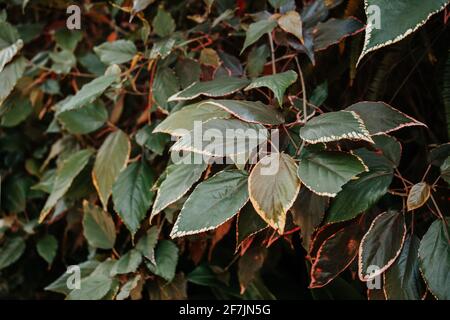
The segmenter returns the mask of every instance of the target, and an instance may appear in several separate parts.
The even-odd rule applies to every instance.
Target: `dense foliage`
[[[238,299],[450,299],[449,193],[450,173],[450,61],[447,0],[270,0],[266,1],[218,0],[141,0],[81,1],[81,30],[69,30],[66,24],[74,11],[67,13],[71,0],[0,0],[0,165],[1,187],[0,230],[0,298],[135,299],[233,298]],[[227,132],[264,132],[256,138],[239,134],[232,138],[233,150],[226,148],[229,142],[216,139],[191,145],[197,134],[196,124],[225,137]],[[79,266],[81,281],[80,289],[68,286],[72,272],[66,273],[68,266]],[[188,161],[174,162],[175,153]],[[276,164],[269,175],[266,167]]]

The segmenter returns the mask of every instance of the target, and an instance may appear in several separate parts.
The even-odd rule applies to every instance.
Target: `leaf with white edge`
[[[169,101],[191,100],[203,95],[210,97],[219,97],[229,95],[234,93],[240,90],[246,86],[251,82],[246,79],[231,77],[222,77],[209,81],[199,82],[195,82],[183,90],[171,96],[168,100]]]
[[[136,248],[144,257],[148,259],[154,264],[156,264],[155,257],[155,248],[158,242],[159,230],[157,226],[152,226],[147,232],[138,242],[136,246]]]
[[[285,227],[287,212],[293,204],[299,192],[301,183],[297,176],[297,165],[292,157],[284,153],[273,153],[262,159],[256,164],[251,173],[249,179],[249,191],[250,199],[256,211],[271,227],[275,229],[282,235]]]
[[[104,125],[104,124],[108,119],[108,112],[106,108],[102,102],[99,100],[91,104],[88,104],[80,108],[78,108],[59,113],[55,116],[63,128],[73,134],[86,134],[95,131]]]
[[[416,235],[408,235],[403,246],[402,252],[394,264],[386,271],[384,279],[384,289],[387,299],[392,300],[421,300],[426,290],[420,275],[418,253],[420,241]]]
[[[171,232],[172,238],[195,234],[215,229],[236,215],[247,202],[249,198],[248,193],[248,175],[244,172],[236,170],[222,171],[205,181],[199,184],[193,191],[184,204]]]
[[[448,0],[398,0],[394,1],[388,0],[365,0],[365,10],[368,17],[368,24],[366,28],[366,32],[363,50],[359,58],[358,65],[366,54],[386,46],[399,42],[414,32],[422,26],[435,14],[443,10],[448,4]]]
[[[206,161],[201,164],[176,164],[172,165],[169,173],[158,189],[158,193],[154,203],[151,215],[150,220],[169,205],[177,201],[187,193],[194,183],[200,179],[207,166]]]
[[[368,281],[384,273],[395,261],[400,254],[406,237],[406,231],[405,218],[403,213],[395,211],[388,211],[377,216],[373,221],[369,229],[361,241],[359,249],[358,270],[358,274],[361,281]],[[371,266],[375,266],[378,268],[375,271],[371,270]]]
[[[300,130],[300,137],[307,142],[312,144],[329,142],[343,140],[343,139],[368,141],[368,142],[373,143],[369,133],[362,120],[355,112],[343,111],[339,111],[335,112],[328,112],[315,117],[306,123]]]
[[[92,103],[100,96],[118,79],[118,75],[112,74],[110,75],[104,75],[97,78],[93,80],[85,85],[73,96],[65,101],[65,103],[61,104],[58,109],[58,113],[60,113],[82,107],[88,104]]]
[[[320,23],[314,28],[313,32],[314,38],[313,42],[314,46],[314,51],[320,51],[324,50],[333,45],[337,44],[347,37],[355,35],[363,31],[364,29],[364,24],[360,21],[353,17],[349,17],[345,19],[338,19],[332,18]]]
[[[407,210],[410,211],[417,209],[425,205],[431,194],[431,187],[425,182],[421,182],[412,186],[409,192],[407,199]]]
[[[152,203],[153,193],[151,189],[154,179],[154,175],[152,170],[146,162],[145,159],[131,164],[121,172],[113,186],[112,193],[115,211],[116,211],[133,236],[139,228],[141,222],[145,217]]]
[[[13,90],[18,81],[22,76],[26,68],[27,64],[27,60],[23,57],[19,57],[10,63],[5,66],[3,70],[0,74],[1,81],[0,82],[0,107],[4,101],[9,95]]]
[[[158,244],[155,253],[156,265],[148,261],[146,263],[147,268],[153,273],[161,277],[170,283],[174,279],[179,255],[179,250],[176,244],[169,240],[161,240]]]
[[[109,198],[111,194],[114,183],[120,173],[126,166],[129,156],[131,147],[128,136],[122,130],[117,130],[109,135],[107,137],[98,151],[92,173],[93,182],[105,210],[106,210]]]
[[[25,250],[26,246],[24,239],[21,237],[12,237],[5,240],[0,248],[0,270],[1,270],[11,265],[17,261],[21,257]]]
[[[296,11],[289,11],[284,14],[278,19],[278,24],[284,31],[292,34],[298,38],[302,43],[303,41],[302,20],[300,14]]]
[[[320,151],[318,152],[308,152],[300,160],[298,171],[298,175],[303,184],[309,189],[315,193],[322,196],[335,197],[338,192],[342,190],[342,186],[351,180],[356,178],[357,175],[368,170],[361,159],[354,155],[348,153],[336,151]]]
[[[137,49],[133,42],[129,40],[119,40],[112,42],[106,42],[96,47],[94,47],[94,51],[99,57],[102,62],[108,65],[111,64],[120,64],[128,62],[132,60],[137,53]]]
[[[172,113],[165,119],[152,131],[155,133],[160,132],[167,133],[174,136],[181,136],[189,133],[194,127],[195,121],[204,122],[214,119],[227,119],[231,117],[229,112],[225,111],[221,108],[204,102],[194,104],[183,107],[181,110]]]
[[[57,239],[52,235],[47,234],[43,238],[39,239],[36,245],[36,248],[39,255],[50,265],[51,265],[57,253],[58,245]]]
[[[247,239],[252,236],[269,227],[267,224],[258,214],[250,203],[247,203],[240,211],[238,215],[237,221],[236,236],[236,246],[237,248]]]
[[[121,256],[119,260],[117,260],[111,270],[110,275],[112,277],[116,275],[131,273],[135,272],[138,268],[142,261],[142,255],[139,250],[133,249]]]
[[[273,91],[277,100],[281,106],[283,102],[283,97],[287,88],[293,84],[297,79],[297,72],[290,70],[285,72],[272,75],[265,76],[254,79],[252,81],[245,89],[246,91],[255,88],[266,87]]]
[[[261,125],[257,124],[247,123],[237,119],[223,120],[225,119],[213,119],[202,124],[201,129],[197,126],[188,134],[184,135],[171,147],[171,151],[185,151],[204,154],[205,155],[219,157],[228,157],[237,155],[250,154],[260,145],[268,140],[268,130]],[[209,133],[203,136],[204,131]]]
[[[377,135],[385,133],[389,133],[405,127],[416,126],[426,126],[426,125],[401,112],[387,104],[382,102],[359,102],[348,107],[344,110],[355,112],[363,121],[367,129],[371,135]]]
[[[375,143],[374,147],[379,150],[380,150],[384,157],[391,161],[394,166],[398,167],[400,163],[402,154],[402,146],[398,140],[394,137],[383,134],[375,136],[372,137]]]
[[[269,19],[265,19],[251,24],[246,32],[246,36],[244,44],[240,54],[242,54],[245,49],[260,39],[264,34],[272,32],[272,31],[277,25],[277,24],[276,20]]]
[[[109,213],[105,212],[101,208],[94,205],[85,200],[83,203],[83,208],[84,212],[82,224],[83,224],[83,233],[90,246],[95,248],[106,249],[112,249],[114,246],[116,238],[116,234],[115,225],[113,220]]]
[[[75,153],[66,158],[60,165],[57,170],[54,182],[52,188],[52,190],[40,214],[39,221],[41,224],[56,204],[64,195],[69,189],[73,181],[84,168],[87,164],[92,154],[92,150],[82,150]]]
[[[132,14],[134,15],[135,14],[146,9],[149,5],[153,3],[156,0],[133,0]]]
[[[13,60],[13,59],[22,48],[23,46],[23,41],[20,39],[13,44],[1,50],[0,51],[0,73],[1,73],[6,65]]]
[[[265,125],[277,125],[281,124],[285,122],[283,115],[272,106],[266,105],[260,102],[236,100],[208,100],[205,104],[219,107],[228,112],[239,119],[246,122],[253,123],[257,123]]]
[[[133,290],[137,287],[142,278],[140,274],[139,274],[134,277],[128,280],[121,288],[119,292],[116,297],[116,300],[124,300],[128,298]]]
[[[434,221],[421,240],[419,250],[419,263],[421,272],[428,288],[437,299],[442,300],[450,300],[450,248],[448,236],[450,232],[450,219],[446,217],[446,221],[438,220]]]
[[[379,199],[387,193],[393,178],[393,170],[392,163],[382,156],[375,153],[363,150],[357,150],[356,155],[361,158],[370,170],[359,175],[358,179],[349,181],[338,194],[331,203],[327,219],[327,223],[334,223],[353,219],[359,214],[373,206]]]

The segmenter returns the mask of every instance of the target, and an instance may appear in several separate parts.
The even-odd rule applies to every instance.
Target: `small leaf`
[[[300,137],[307,142],[315,144],[316,143],[337,141],[345,139],[354,140],[364,140],[373,143],[369,133],[360,117],[355,112],[343,111],[339,111],[335,112],[330,112],[322,114],[308,121],[300,130]]]
[[[406,237],[406,230],[405,219],[403,213],[394,211],[388,211],[377,216],[373,221],[369,229],[361,241],[359,249],[358,271],[359,277],[361,281],[368,281],[384,273],[395,261],[400,254]],[[371,266],[374,266],[378,269],[369,273]]]
[[[21,237],[11,237],[6,239],[3,244],[0,248],[0,270],[1,270],[11,265],[17,261],[21,257],[25,250],[26,246],[24,239]]]
[[[175,94],[167,100],[170,101],[191,100],[203,95],[210,97],[217,97],[229,95],[238,91],[247,86],[250,82],[249,80],[245,79],[230,77],[222,77],[210,81],[200,82],[196,82],[191,85],[185,89]]]
[[[49,53],[49,56],[53,62],[51,68],[56,74],[68,74],[71,70],[76,64],[76,58],[74,54],[70,51],[66,50],[61,50],[63,51]]]
[[[237,224],[237,242],[236,246],[237,248],[241,245],[243,241],[255,234],[267,228],[268,226],[266,222],[258,215],[251,204],[247,203],[240,211],[238,215]]]
[[[289,155],[282,153],[273,153],[262,159],[256,164],[251,173],[249,179],[249,191],[250,199],[256,211],[271,227],[275,229],[281,234],[283,234],[286,220],[286,214],[296,199],[300,188],[300,182],[297,176],[297,166],[294,160]]]
[[[54,35],[55,40],[58,45],[61,49],[66,50],[73,52],[76,48],[78,44],[83,38],[83,33],[80,31],[74,30],[70,30],[64,27],[56,31]]]
[[[102,62],[108,65],[111,64],[120,64],[128,62],[132,60],[137,53],[137,49],[133,42],[129,40],[118,40],[113,42],[106,42],[94,48],[95,53],[97,54]]]
[[[407,200],[407,207],[408,211],[411,211],[417,209],[421,207],[426,203],[430,196],[431,192],[431,188],[427,183],[423,182],[416,184],[410,189]]]
[[[178,254],[179,250],[175,243],[169,240],[161,240],[158,245],[155,252],[156,264],[154,264],[148,261],[146,264],[147,268],[153,273],[161,277],[170,283],[174,279],[179,255]]]
[[[157,244],[158,240],[159,230],[157,226],[152,226],[147,232],[139,241],[136,246],[136,248],[144,257],[148,259],[154,264],[156,264],[155,255],[155,248]]]
[[[415,126],[426,126],[426,125],[404,114],[385,103],[381,102],[359,102],[345,109],[347,110],[355,112],[363,121],[367,129],[371,135],[377,135],[385,133],[389,133],[400,129],[404,127]]]
[[[109,197],[112,191],[113,185],[121,171],[124,169],[128,160],[130,152],[130,142],[127,135],[119,129],[107,137],[98,151],[95,162],[92,174],[93,182],[105,210],[106,211]]]
[[[273,91],[277,100],[280,106],[283,102],[283,97],[285,92],[287,88],[293,84],[297,79],[297,72],[290,70],[285,72],[253,79],[251,83],[245,88],[246,91],[252,89],[262,87],[266,87]]]
[[[112,249],[114,246],[116,238],[116,232],[114,222],[110,214],[102,210],[101,208],[94,205],[85,200],[83,203],[84,214],[83,217],[83,233],[89,244],[91,246],[95,248],[106,249]]]
[[[121,256],[119,260],[115,262],[115,263],[111,270],[110,275],[112,277],[116,275],[136,272],[138,268],[142,261],[142,256],[140,252],[138,250],[132,249],[125,254]]]
[[[347,37],[360,33],[364,30],[364,25],[358,20],[352,17],[349,17],[345,19],[339,19],[331,18],[324,22],[320,22],[314,29],[313,33],[314,37],[313,44],[314,42],[314,51],[320,51],[326,49],[332,45],[337,44]]]
[[[303,41],[302,20],[300,14],[296,11],[288,11],[288,12],[282,15],[278,20],[278,24],[284,31],[292,34],[298,38],[302,43]]]
[[[265,63],[266,63],[267,59],[270,55],[270,50],[268,46],[264,44],[260,46],[253,48],[250,52],[247,59],[247,65],[246,67],[248,75],[251,78],[255,78],[259,76],[263,71]]]
[[[214,49],[208,48],[203,48],[200,54],[199,62],[204,65],[209,66],[211,66],[215,68],[219,67],[220,63],[220,58],[218,54]]]
[[[175,30],[176,26],[175,22],[170,13],[165,10],[162,6],[159,6],[158,9],[157,14],[153,20],[152,22],[152,26],[155,33],[156,34],[161,37],[167,37],[171,35]]]
[[[447,157],[445,161],[444,161],[440,167],[441,176],[444,181],[446,181],[449,185],[450,183],[450,157]]]
[[[142,160],[137,162],[130,164],[126,169],[122,171],[114,184],[112,192],[115,212],[116,211],[133,236],[139,228],[141,222],[145,217],[151,205],[154,192],[150,191],[154,178],[152,170],[144,160]]]
[[[372,137],[375,143],[375,148],[380,149],[384,157],[390,161],[397,168],[400,164],[402,153],[402,146],[396,138],[383,134],[380,135],[374,136]]]
[[[51,265],[57,253],[58,243],[56,238],[52,235],[47,234],[42,238],[38,241],[36,246],[38,254],[50,265]]]
[[[420,269],[428,288],[437,299],[444,300],[450,300],[449,272],[450,268],[450,248],[448,236],[450,232],[449,223],[450,225],[450,219],[446,218],[446,221],[438,220],[434,221],[421,240],[419,250],[419,259]]]
[[[217,228],[238,213],[248,200],[248,187],[247,182],[248,178],[247,174],[237,170],[232,170],[228,171],[222,171],[197,186],[186,201],[171,232],[171,237],[173,238],[200,233]]]
[[[119,292],[116,297],[116,300],[124,300],[128,298],[133,290],[138,287],[139,283],[140,282],[142,278],[140,274],[139,274],[127,281],[121,288]]]
[[[251,24],[246,32],[246,36],[244,44],[240,54],[242,54],[245,49],[260,39],[264,34],[272,32],[273,29],[277,26],[277,22],[275,20],[269,19],[265,19]]]
[[[155,124],[147,125],[140,129],[136,134],[135,141],[141,146],[146,148],[159,155],[162,155],[165,149],[166,144],[170,141],[170,136],[164,133],[154,133],[152,132],[156,126]]]
[[[13,44],[7,47],[0,50],[0,73],[1,73],[6,65],[13,60],[13,59],[22,48],[23,46],[23,41],[20,39]]]

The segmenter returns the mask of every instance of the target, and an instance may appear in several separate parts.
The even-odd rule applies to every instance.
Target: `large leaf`
[[[186,151],[203,154],[209,156],[222,157],[249,154],[267,140],[268,131],[262,125],[243,122],[237,119],[223,120],[225,119],[214,119],[205,123],[201,126],[194,127],[194,129],[187,134],[181,137],[171,148],[172,151]]]
[[[265,76],[251,80],[253,81],[244,89],[247,90],[253,89],[255,88],[266,87],[273,91],[277,100],[281,106],[283,102],[283,97],[285,92],[287,88],[293,84],[297,79],[297,72],[290,70],[285,72],[272,75]]]
[[[121,172],[113,186],[112,193],[115,211],[116,211],[133,236],[139,228],[141,221],[145,218],[146,214],[149,209],[152,202],[153,192],[150,190],[154,179],[152,170],[144,160],[142,160],[131,164]]]
[[[359,174],[368,170],[360,158],[348,153],[335,151],[321,151],[319,152],[309,152],[301,158],[298,170],[298,175],[300,179],[305,186],[316,194],[324,196],[335,197],[339,191],[341,191],[343,185],[353,179]]]
[[[87,105],[81,108],[74,109],[63,112],[57,114],[57,118],[62,127],[68,131],[73,134],[86,134],[96,130],[103,126],[108,119],[108,112],[103,103],[99,101],[94,101],[96,102]]]
[[[381,48],[393,44],[402,40],[422,26],[436,13],[444,9],[448,4],[448,0],[429,0],[425,1],[419,0],[399,0],[395,1],[385,0],[365,0],[366,15],[368,16],[368,22],[363,50],[359,58],[359,63],[366,54]],[[379,18],[380,25],[377,24]],[[408,12],[407,16],[404,12]]]
[[[128,40],[119,40],[112,42],[106,42],[94,48],[95,53],[97,54],[102,62],[106,64],[120,64],[125,63],[131,61],[137,52],[136,47],[132,41]]]
[[[129,157],[130,151],[130,142],[127,135],[123,131],[117,130],[107,137],[98,151],[96,158],[92,175],[94,185],[98,193],[103,206],[106,211],[109,197],[112,191],[113,185],[119,174],[125,167]]]
[[[420,300],[423,296],[425,292],[425,288],[420,274],[419,267],[418,253],[420,242],[416,235],[408,235],[406,239],[401,253],[396,262],[386,271],[384,281],[384,289],[387,299],[396,300]]]
[[[146,265],[151,272],[161,277],[167,281],[171,282],[175,276],[176,269],[178,260],[179,252],[178,248],[176,244],[169,240],[161,240],[158,244],[155,253],[156,264],[147,261]]]
[[[23,41],[19,39],[13,44],[1,50],[0,51],[0,73],[2,72],[4,68],[9,62],[13,60],[13,59],[22,48],[23,46]]]
[[[328,142],[337,141],[344,139],[355,140],[363,140],[373,143],[369,133],[362,120],[355,112],[343,111],[339,111],[337,112],[331,112],[325,113],[314,118],[307,122],[300,130],[300,137],[310,143]]]
[[[187,133],[193,129],[195,121],[204,122],[214,119],[226,119],[231,117],[229,112],[223,110],[223,108],[207,103],[197,103],[184,107],[180,110],[171,114],[155,128],[153,132],[162,132],[177,136],[181,136]]]
[[[95,248],[106,249],[113,249],[116,238],[116,232],[114,222],[110,214],[102,210],[101,208],[94,205],[85,200],[83,203],[84,212],[83,219],[83,233],[89,244],[91,246]]]
[[[413,185],[410,190],[408,195],[407,202],[407,207],[408,211],[414,210],[419,208],[423,206],[428,200],[431,194],[431,187],[425,182],[420,182],[420,183]]]
[[[217,97],[229,95],[238,91],[247,86],[250,82],[249,80],[245,79],[230,77],[222,77],[210,81],[200,82],[195,82],[189,86],[185,89],[175,94],[168,99],[168,101],[191,100],[202,95],[210,97]]]
[[[26,246],[24,239],[21,237],[11,237],[6,240],[0,248],[0,270],[1,270],[11,265],[17,261],[21,257],[25,250]]]
[[[3,70],[0,74],[1,81],[0,82],[0,107],[4,101],[9,95],[13,90],[18,81],[22,76],[24,72],[27,65],[27,61],[24,57],[19,57],[13,61],[5,66]]]
[[[199,180],[207,166],[206,161],[201,164],[175,164],[171,167],[169,173],[158,189],[158,193],[153,206],[151,215],[151,219],[168,206],[178,200],[187,193],[194,183]]]
[[[87,164],[92,154],[92,150],[81,150],[71,155],[61,163],[57,170],[55,179],[52,188],[52,190],[40,214],[39,221],[42,223],[55,205],[59,199],[61,199],[68,190],[74,180]]]
[[[259,161],[252,171],[249,178],[249,191],[250,199],[255,209],[258,213],[267,223],[281,234],[284,232],[287,212],[294,202],[300,189],[300,181],[297,176],[297,166],[294,160],[288,155],[284,153],[272,153]]]
[[[446,300],[450,300],[450,248],[448,236],[450,232],[449,223],[450,225],[450,219],[447,218],[445,223],[441,220],[434,221],[420,242],[419,253],[419,259],[420,269],[428,288],[437,299]]]
[[[352,17],[344,19],[338,19],[332,18],[322,23],[320,23],[315,27],[313,32],[314,36],[314,51],[319,51],[324,50],[333,45],[338,43],[347,37],[354,35],[364,30],[364,25],[358,20]]]
[[[217,228],[238,213],[248,200],[248,183],[247,185],[248,176],[246,173],[236,170],[222,171],[197,186],[186,201],[171,232],[171,237],[174,238],[203,232]]]
[[[271,106],[259,102],[236,100],[210,100],[203,103],[209,106],[216,106],[221,108],[243,121],[253,123],[257,123],[267,125],[278,125],[284,123],[284,116]]]
[[[358,270],[359,278],[363,281],[371,280],[385,272],[395,261],[400,254],[406,237],[406,230],[405,219],[403,213],[394,211],[388,211],[381,214],[375,218],[366,234],[361,241],[359,249]],[[376,267],[376,270],[371,270],[372,266]]]
[[[346,110],[354,112],[359,115],[371,135],[379,135],[379,134],[392,132],[400,129],[404,127],[415,126],[427,126],[422,123],[410,117],[387,104],[382,102],[359,102],[348,107]]]
[[[333,201],[332,201],[327,219],[328,223],[343,221],[352,219],[362,212],[368,209],[377,202],[380,198],[386,194],[393,178],[393,168],[391,163],[384,157],[368,151],[364,152],[360,151],[357,154],[369,168],[369,171],[359,175],[357,180],[352,180],[346,184]]]
[[[246,36],[244,44],[240,54],[249,46],[259,40],[264,34],[272,32],[273,29],[277,26],[277,22],[276,20],[268,19],[264,19],[257,22],[251,24],[246,32]]]

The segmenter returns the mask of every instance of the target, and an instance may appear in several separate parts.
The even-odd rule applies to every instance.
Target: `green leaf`
[[[301,158],[298,170],[298,176],[304,185],[309,189],[315,193],[322,196],[335,197],[342,188],[342,186],[351,180],[356,178],[357,175],[368,170],[360,158],[348,153],[335,151],[321,151],[319,152],[309,152]]]
[[[114,184],[112,192],[115,212],[116,211],[133,236],[139,228],[141,222],[145,217],[151,205],[153,196],[153,192],[150,190],[154,179],[154,175],[152,170],[144,160],[143,160],[130,164],[126,169],[122,171]]]
[[[9,23],[5,21],[0,21],[0,49],[3,49],[13,44],[18,40],[19,40],[19,34],[17,28],[14,27]]]
[[[250,203],[248,203],[241,209],[238,215],[237,224],[237,249],[241,245],[243,241],[250,237],[267,228],[268,226],[266,222],[259,216]]]
[[[13,61],[5,66],[3,70],[0,74],[1,81],[0,82],[0,107],[3,103],[13,90],[18,81],[22,76],[26,68],[27,64],[27,60],[23,57],[19,57]]]
[[[1,73],[6,65],[13,60],[13,59],[22,48],[23,46],[23,41],[20,39],[13,44],[5,48],[0,50],[0,73]]]
[[[267,59],[270,55],[270,48],[264,44],[260,46],[253,48],[250,52],[247,59],[247,64],[246,68],[249,78],[256,78],[263,72],[265,63],[266,63]]]
[[[161,277],[167,281],[171,282],[175,276],[175,272],[178,260],[178,254],[179,250],[175,243],[169,240],[161,240],[158,245],[155,252],[156,264],[150,262],[146,262],[147,268],[153,273]]]
[[[249,191],[250,199],[255,209],[261,217],[264,220],[281,234],[283,234],[285,225],[287,212],[293,204],[300,190],[300,181],[297,176],[297,165],[292,157],[284,153],[273,153],[262,159],[256,164],[251,173],[249,179]]]
[[[56,204],[65,194],[69,189],[73,181],[84,168],[87,164],[92,154],[91,150],[86,149],[77,152],[71,155],[62,162],[58,167],[56,174],[55,180],[52,187],[52,190],[40,214],[39,221],[41,224]]]
[[[66,50],[73,52],[76,48],[78,44],[83,38],[83,33],[80,31],[74,30],[70,30],[64,27],[56,31],[54,35],[55,40],[58,45],[61,49]]]
[[[396,138],[386,135],[383,134],[372,137],[375,143],[375,148],[379,149],[385,158],[386,158],[395,166],[393,167],[398,167],[400,164],[402,153],[402,146]]]
[[[281,106],[283,102],[283,97],[285,92],[287,88],[293,84],[297,79],[297,72],[290,70],[285,72],[253,79],[251,83],[245,88],[246,91],[255,88],[266,87],[273,91],[277,100]]]
[[[85,200],[83,203],[84,214],[83,217],[83,233],[89,244],[91,246],[95,248],[106,249],[112,249],[114,246],[116,238],[116,234],[115,225],[113,220],[109,213],[105,212],[101,208],[94,205]]]
[[[281,124],[285,122],[283,115],[274,108],[272,106],[266,105],[258,101],[256,102],[251,101],[233,100],[210,100],[203,103],[205,104],[219,107],[228,112],[239,119],[246,122],[253,123],[257,123],[267,125],[277,125]]]
[[[134,15],[135,14],[146,9],[149,5],[153,3],[156,0],[133,0],[132,14]]]
[[[33,108],[30,101],[28,97],[14,95],[5,101],[3,105],[1,106],[0,111],[1,123],[0,121],[1,126],[6,127],[13,127],[18,125],[28,118],[29,115],[33,112]]]
[[[71,70],[76,64],[76,58],[74,54],[70,51],[66,50],[61,50],[63,51],[49,53],[49,56],[51,59],[53,63],[51,67],[52,71],[53,71],[57,74],[68,74]]]
[[[449,272],[450,268],[450,248],[448,236],[450,232],[449,223],[450,225],[450,219],[446,218],[446,224],[441,220],[434,221],[420,242],[419,253],[419,259],[420,269],[428,288],[437,299],[444,300],[450,300]]]
[[[427,1],[417,0],[400,0],[393,2],[389,0],[366,0],[366,14],[368,17],[368,24],[366,28],[366,32],[364,46],[363,50],[359,58],[358,65],[364,56],[371,52],[381,48],[398,42],[414,32],[428,21],[432,15],[441,11],[448,5],[448,0],[431,0]],[[377,25],[377,16],[380,20],[380,25]],[[406,9],[408,12],[407,16],[404,14]],[[379,11],[373,9],[379,7]]]
[[[209,156],[221,157],[251,154],[258,146],[267,141],[268,132],[262,125],[243,122],[237,119],[223,120],[225,119],[213,119],[203,124],[200,130],[196,127],[187,134],[182,136],[171,148],[172,151],[185,151],[203,154]],[[203,136],[203,132],[208,132],[209,129],[212,134],[209,138]]]
[[[51,265],[57,253],[58,245],[57,239],[52,235],[47,234],[42,238],[38,241],[36,246],[38,254],[50,265]]]
[[[170,167],[169,173],[158,189],[158,193],[153,206],[150,220],[169,205],[177,201],[187,193],[194,183],[199,180],[207,166],[206,162],[199,164],[175,164]]]
[[[154,42],[153,46],[150,52],[149,57],[151,59],[155,59],[159,58],[164,59],[168,57],[172,51],[176,41],[174,38],[165,38],[167,39],[162,39]]]
[[[313,44],[314,46],[314,51],[320,51],[326,49],[332,45],[337,44],[347,37],[354,35],[364,30],[364,24],[355,18],[349,17],[345,19],[339,19],[331,18],[324,22],[321,22],[315,27],[313,32],[314,36]]]
[[[353,180],[344,185],[343,189],[332,202],[330,207],[329,214],[327,218],[327,223],[333,223],[352,219],[362,212],[373,206],[380,198],[386,194],[393,178],[393,171],[392,164],[384,157],[368,151],[366,152],[357,152],[357,156],[361,157],[365,164],[369,167],[369,171],[359,175],[357,180]]]
[[[0,270],[1,270],[11,265],[17,261],[21,257],[25,250],[26,246],[24,239],[21,237],[11,237],[6,239],[6,240],[0,248]]]
[[[268,2],[276,9],[278,9],[283,6],[289,4],[289,2],[292,0],[269,0]]]
[[[144,257],[148,259],[154,264],[156,264],[155,255],[155,248],[157,244],[158,240],[159,230],[157,226],[154,226],[149,229],[148,230],[146,234],[139,240],[136,246],[136,248]]]
[[[56,117],[63,128],[73,134],[86,134],[95,131],[103,126],[108,119],[108,112],[104,105],[101,101],[97,101],[88,104],[83,107],[69,110],[64,112],[57,113]]]
[[[421,300],[425,292],[425,288],[420,273],[419,268],[418,249],[419,251],[420,240],[414,235],[408,235],[403,246],[402,252],[396,261],[385,273],[384,285],[384,289],[387,299],[392,300]]]
[[[182,108],[182,109],[171,114],[156,127],[153,131],[154,133],[161,132],[176,136],[181,136],[187,133],[193,129],[195,121],[204,122],[214,119],[227,119],[231,117],[230,114],[219,107],[211,104],[199,102],[195,104],[189,105]]]
[[[441,175],[442,178],[449,184],[450,184],[450,157],[447,157],[445,161],[444,161],[440,167]]]
[[[158,9],[157,13],[155,17],[152,22],[152,26],[155,33],[157,35],[161,37],[167,37],[171,35],[175,30],[176,26],[175,22],[170,13],[165,10],[162,6],[159,6]]]
[[[134,277],[128,280],[121,288],[119,292],[116,297],[116,300],[124,300],[128,298],[133,290],[138,286],[141,281],[142,278],[140,274],[139,274]]]
[[[420,182],[412,186],[409,192],[407,200],[407,210],[410,211],[417,209],[423,206],[428,200],[431,194],[431,188],[428,184],[424,182]]]
[[[400,129],[404,127],[415,126],[426,126],[426,125],[404,114],[385,103],[381,102],[359,102],[345,109],[345,110],[355,112],[363,121],[367,129],[371,135],[377,135],[385,133],[389,133]]]
[[[173,238],[200,233],[217,228],[238,213],[248,200],[248,187],[247,182],[248,176],[246,173],[236,170],[222,171],[197,186],[186,201],[171,232],[171,237]]]
[[[299,40],[303,43],[303,39],[302,22],[300,14],[296,11],[292,10],[287,12],[281,16],[278,20],[278,24],[282,30],[283,29],[286,32],[293,34]]]
[[[185,89],[171,96],[168,100],[169,101],[191,100],[203,95],[210,97],[217,97],[229,95],[238,91],[247,86],[250,82],[249,80],[245,79],[230,77],[222,77],[210,81],[198,82],[193,83]]]
[[[111,270],[110,275],[111,276],[119,275],[124,274],[136,272],[138,268],[142,261],[142,256],[140,252],[138,250],[132,249],[125,254],[121,256],[119,260],[115,262],[115,263]]]
[[[131,145],[127,135],[122,130],[117,130],[107,137],[98,151],[95,162],[92,174],[93,182],[105,210],[106,211],[109,197],[112,191],[113,185],[119,174],[126,166],[129,157]]]
[[[168,102],[169,98],[178,92],[180,88],[179,81],[172,69],[165,67],[158,69],[155,76],[152,89],[155,101],[163,110],[170,111],[173,107],[174,103]]]
[[[175,71],[180,82],[180,84],[183,89],[187,87],[193,83],[199,81],[201,74],[201,68],[200,64],[196,61],[188,58],[183,58],[185,59],[180,59],[177,63],[175,67]]]
[[[361,241],[359,249],[358,270],[359,277],[361,281],[368,281],[384,273],[395,261],[400,254],[406,237],[406,230],[405,219],[403,213],[394,211],[388,211],[377,216],[373,221],[369,229]],[[370,270],[370,266],[376,266],[377,270]]]
[[[137,53],[137,49],[133,42],[129,40],[118,40],[113,42],[106,42],[100,45],[101,46],[94,47],[94,51],[99,57],[102,62],[108,65],[111,64],[120,64],[128,62],[132,60]]]
[[[244,44],[240,54],[242,54],[245,49],[260,39],[264,34],[272,32],[272,31],[277,25],[277,24],[276,20],[269,19],[265,19],[251,24],[246,32],[246,36]]]
[[[137,143],[141,146],[146,148],[159,155],[162,155],[165,149],[166,144],[170,141],[170,136],[164,133],[154,133],[152,132],[156,126],[155,123],[151,125],[147,125],[140,129],[136,134],[135,138]]]
[[[300,130],[300,137],[308,143],[313,143],[338,141],[343,139],[356,140],[364,140],[373,143],[373,142],[368,131],[360,117],[355,112],[343,111],[339,111],[335,112],[330,112],[322,114],[308,121]]]

